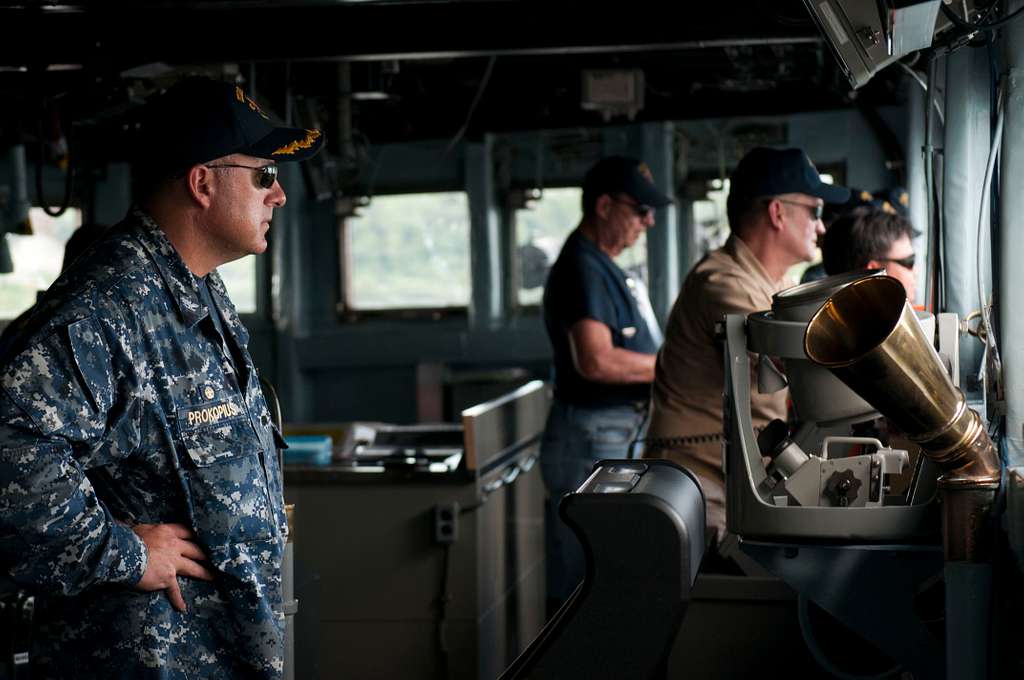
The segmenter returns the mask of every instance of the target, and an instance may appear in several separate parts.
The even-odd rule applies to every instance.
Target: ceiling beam
[[[279,6],[247,5],[235,2],[189,3],[168,8],[165,3],[144,3],[64,6],[65,11],[0,7],[0,23],[4,28],[4,40],[0,42],[0,66],[28,66],[103,62],[129,66],[153,62],[187,63],[325,60],[417,59],[494,55],[581,54],[685,49],[751,44],[787,44],[819,40],[811,21],[793,22],[793,0],[775,3],[717,2],[713,8],[687,3],[680,20],[671,18],[663,3],[633,2],[627,12],[552,11],[549,5],[523,1],[475,2],[384,3],[290,3]],[[790,19],[783,22],[750,5],[785,8]]]

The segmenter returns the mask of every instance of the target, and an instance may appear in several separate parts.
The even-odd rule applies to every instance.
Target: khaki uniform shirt
[[[792,284],[787,278],[773,282],[753,253],[740,238],[732,234],[723,247],[708,254],[689,273],[667,321],[665,342],[658,356],[652,394],[651,419],[648,436],[653,442],[646,448],[645,457],[669,458],[688,468],[700,478],[707,502],[707,523],[709,538],[716,530],[720,540],[725,531],[725,496],[722,464],[724,367],[723,348],[714,338],[716,325],[727,314],[746,314],[771,308],[772,295]],[[765,395],[756,393],[757,357],[752,355],[752,414],[754,427],[762,426],[775,418],[786,419],[788,390]],[[667,442],[654,440],[679,439]]]

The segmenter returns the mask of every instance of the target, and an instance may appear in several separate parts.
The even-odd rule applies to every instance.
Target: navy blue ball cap
[[[587,173],[583,181],[582,189],[586,196],[591,196],[595,199],[601,195],[606,194],[611,195],[625,193],[642,205],[658,208],[666,206],[673,202],[671,198],[661,193],[654,184],[652,173],[646,164],[637,159],[621,156],[609,156],[598,161]]]
[[[166,167],[183,171],[193,166],[235,153],[281,162],[306,160],[316,154],[323,147],[324,137],[320,130],[293,128],[277,125],[265,111],[236,84],[199,77],[190,77],[182,80],[148,103],[143,125],[143,141],[141,152],[153,156],[155,161]]]
[[[819,173],[804,151],[795,148],[778,150],[764,147],[759,147],[752,150],[741,159],[730,179],[730,191],[751,199],[793,193],[800,193],[820,198],[827,203],[844,203],[850,199],[850,189],[822,182]]]
[[[875,191],[872,198],[881,203],[882,208],[888,212],[893,212],[905,217],[908,215],[909,207],[909,195],[907,190],[900,186],[894,186]]]

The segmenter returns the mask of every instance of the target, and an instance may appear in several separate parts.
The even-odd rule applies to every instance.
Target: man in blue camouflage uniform
[[[232,84],[188,78],[151,103],[145,135],[144,191],[138,206],[50,287],[15,346],[0,361],[0,564],[11,578],[40,597],[33,662],[42,678],[275,678],[283,670],[283,622],[280,566],[287,530],[276,450],[282,439],[273,427],[247,347],[248,337],[214,267],[267,247],[265,236],[275,207],[284,206],[285,194],[276,180],[276,162],[301,160],[317,153],[323,141],[319,131],[275,127],[253,101]]]

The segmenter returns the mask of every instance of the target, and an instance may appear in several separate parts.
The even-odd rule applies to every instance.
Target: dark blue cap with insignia
[[[639,160],[623,156],[610,156],[600,160],[587,172],[582,185],[585,204],[589,196],[594,200],[604,194],[612,195],[624,192],[642,205],[658,208],[672,203],[672,199],[660,192],[654,183],[652,173],[646,164]]]
[[[827,203],[844,203],[850,198],[850,192],[847,188],[823,182],[817,170],[805,153],[800,149],[774,149],[759,146],[746,154],[740,161],[730,178],[730,193],[750,199],[793,193],[800,193],[820,198]]]
[[[873,195],[873,199],[880,202],[883,209],[889,212],[894,212],[903,216],[907,216],[909,208],[909,196],[907,190],[900,186],[893,186],[875,191]]]
[[[195,165],[235,153],[281,162],[306,160],[316,154],[323,145],[324,137],[320,130],[295,128],[276,125],[254,100],[235,84],[201,77],[190,77],[182,80],[148,103],[143,125],[143,153],[157,157],[163,166],[183,171]]]
[[[839,217],[857,210],[879,210],[884,212],[897,214],[903,217],[908,217],[908,192],[902,187],[897,186],[879,190],[873,193],[860,189],[851,187],[849,200],[841,204],[830,204],[825,207],[823,219],[827,225]]]

